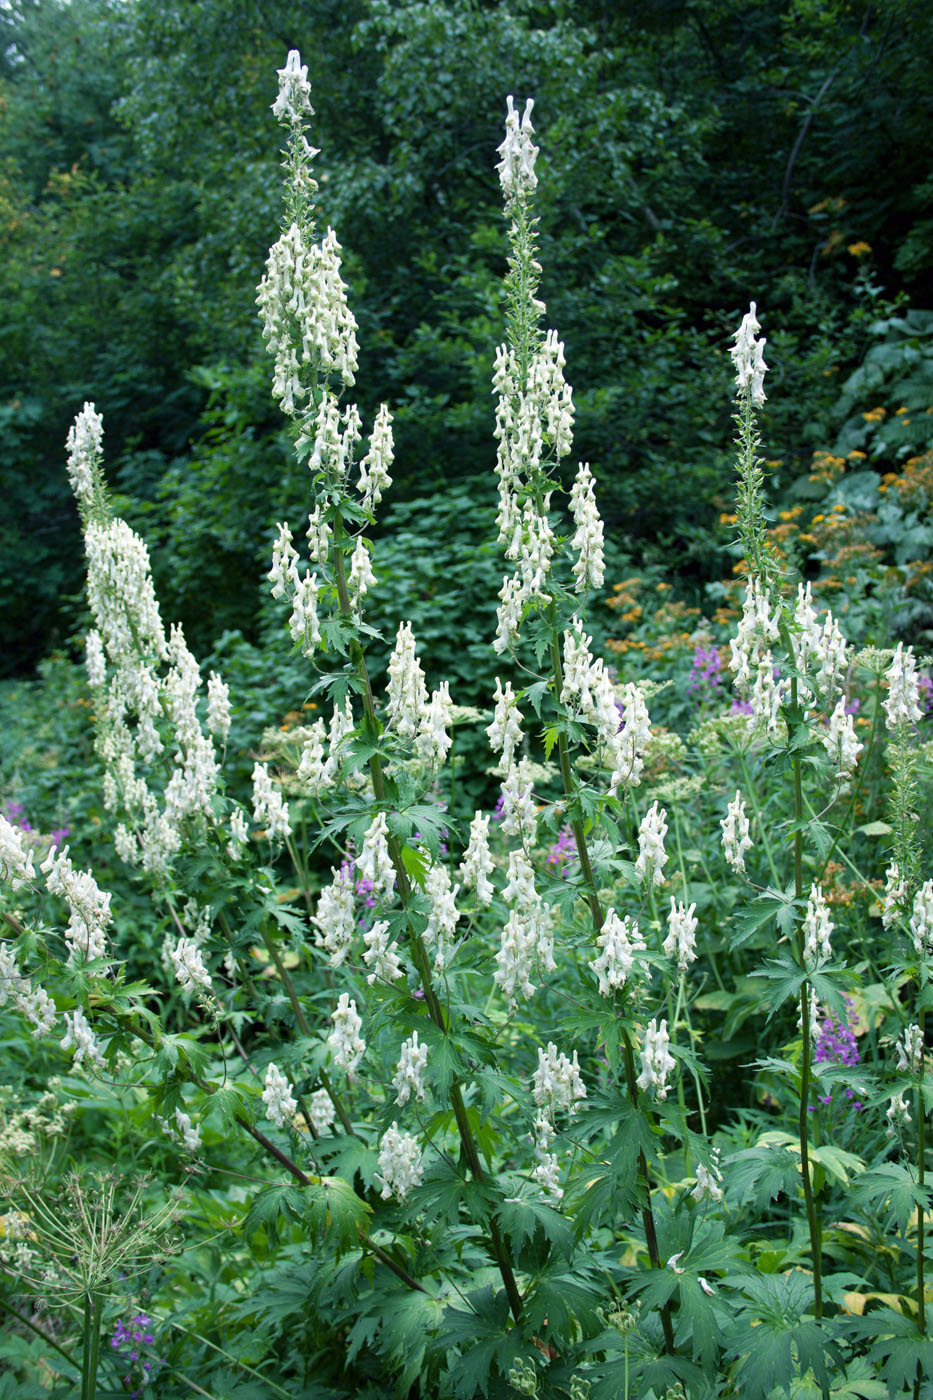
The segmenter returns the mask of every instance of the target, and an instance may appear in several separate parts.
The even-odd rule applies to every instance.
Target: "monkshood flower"
[[[806,964],[811,967],[819,965],[831,957],[831,935],[834,927],[821,886],[814,885],[809,896],[806,914],[803,922],[804,944],[804,959]]]
[[[919,1025],[911,1024],[905,1030],[902,1037],[896,1043],[896,1048],[898,1055],[898,1072],[917,1076],[922,1074],[924,1054],[924,1035]]]
[[[21,829],[13,825],[0,813],[0,878],[9,883],[13,890],[17,890],[27,883],[35,880],[35,871],[30,854],[24,843]]]
[[[831,716],[828,729],[821,734],[822,741],[836,770],[837,780],[842,782],[854,772],[858,762],[858,757],[864,746],[856,738],[852,714],[848,712],[844,695],[838,701]]]
[[[347,955],[356,926],[353,876],[344,866],[338,870],[332,870],[333,881],[321,889],[316,912],[311,921],[317,930],[316,939],[317,946],[324,948],[329,955],[331,966],[338,967],[343,963]]]
[[[267,764],[256,761],[252,772],[253,792],[253,816],[257,824],[264,825],[270,840],[280,837],[284,838],[292,834],[287,803],[283,799],[281,793],[273,787]]]
[[[286,126],[296,121],[300,122],[305,114],[314,114],[310,102],[310,85],[307,80],[307,66],[301,64],[299,51],[290,49],[284,69],[277,70],[279,81],[279,93],[272,107],[273,115]]]
[[[87,1059],[88,1063],[100,1068],[104,1063],[98,1040],[91,1028],[80,1006],[72,1012],[64,1012],[66,1034],[60,1043],[63,1050],[74,1049],[73,1067],[78,1067]]]
[[[376,921],[364,935],[365,950],[363,954],[363,962],[374,970],[367,976],[367,982],[371,985],[378,979],[390,982],[403,975],[404,970],[395,947],[390,942],[388,938],[389,924],[387,920]]]
[[[449,693],[449,682],[443,681],[438,689],[432,692],[431,699],[421,713],[418,735],[415,740],[415,752],[419,759],[433,769],[442,765],[452,745],[452,739],[449,731],[453,708]]]
[[[736,371],[736,386],[741,395],[748,394],[754,407],[763,406],[766,397],[763,388],[764,375],[768,368],[763,359],[763,350],[766,343],[765,338],[756,339],[761,328],[757,318],[756,302],[750,302],[750,308],[733,337],[735,343],[730,352]]]
[[[394,459],[394,445],[391,416],[386,405],[382,404],[378,410],[370,440],[370,448],[360,464],[360,475],[358,485],[364,509],[371,514],[374,508],[381,500],[383,493],[393,484],[388,470]]]
[[[200,1126],[193,1123],[191,1116],[177,1106],[174,1112],[174,1124],[163,1122],[163,1130],[168,1133],[174,1133],[180,1138],[186,1151],[193,1154],[200,1151],[202,1144]]]
[[[364,835],[356,869],[360,877],[370,882],[372,891],[376,896],[388,900],[395,890],[396,874],[388,849],[388,830],[385,812],[378,812]]]
[[[418,1140],[413,1136],[398,1131],[398,1124],[394,1121],[381,1140],[379,1156],[379,1171],[375,1178],[382,1183],[382,1199],[389,1199],[394,1194],[399,1201],[404,1201],[413,1189],[421,1182],[423,1175],[423,1159]]]
[[[309,1107],[309,1114],[313,1127],[318,1134],[322,1134],[333,1124],[335,1117],[335,1110],[331,1099],[326,1090],[320,1089],[311,1096]]]
[[[909,925],[916,953],[922,957],[933,953],[933,879],[925,882],[915,894]]]
[[[660,809],[656,800],[643,818],[639,830],[639,853],[635,863],[636,874],[641,881],[658,886],[664,883],[663,869],[668,860],[668,856],[664,848],[664,838],[668,830],[665,809]]]
[[[494,868],[488,842],[489,815],[483,815],[478,809],[471,823],[469,841],[459,868],[460,879],[464,890],[475,889],[477,901],[486,907],[491,903],[495,890],[489,878]]]
[[[111,894],[101,890],[90,871],[76,871],[69,857],[68,846],[56,851],[53,846],[39,868],[46,876],[46,886],[50,893],[63,898],[69,910],[69,922],[63,934],[69,948],[69,963],[79,956],[88,961],[104,957],[107,951],[107,929],[112,919],[110,908]]]
[[[913,651],[909,646],[905,651],[902,642],[898,644],[892,663],[884,675],[888,685],[888,695],[883,703],[888,731],[895,731],[903,725],[920,723],[919,683]]]
[[[335,1066],[349,1075],[356,1069],[365,1051],[365,1042],[360,1035],[362,1020],[358,1013],[355,1001],[349,997],[349,993],[342,993],[339,998],[337,1007],[332,1014],[333,1030],[328,1038],[327,1043],[332,1053]]]
[[[604,580],[604,537],[603,524],[597,509],[594,482],[587,463],[581,463],[570,496],[570,504],[576,528],[571,544],[579,556],[573,566],[573,573],[576,580],[575,589],[578,593],[584,592],[589,588],[601,588]]]
[[[744,852],[751,848],[750,827],[741,793],[737,790],[734,798],[728,805],[726,817],[720,821],[722,832],[722,845],[726,860],[736,873],[743,873],[745,869]]]
[[[431,866],[426,874],[424,887],[430,901],[429,919],[423,935],[426,948],[434,954],[434,970],[440,974],[448,964],[453,954],[453,941],[457,924],[461,916],[456,906],[456,898],[459,891],[459,884],[451,886],[449,870],[444,864],[439,863]]]
[[[909,1126],[912,1120],[903,1092],[899,1092],[891,1097],[889,1107],[886,1114],[888,1125],[886,1131],[888,1136],[895,1136],[903,1129]]]
[[[298,1104],[292,1093],[287,1078],[274,1064],[270,1062],[265,1077],[265,1086],[261,1096],[269,1121],[280,1128],[293,1119]]]
[[[689,1193],[698,1203],[708,1199],[715,1204],[721,1203],[723,1199],[722,1183],[723,1179],[719,1166],[719,1150],[714,1150],[708,1167],[701,1162],[697,1162],[696,1173],[696,1187]]]
[[[46,991],[38,986],[33,986],[28,977],[22,974],[16,955],[6,943],[0,942],[0,1006],[4,1006],[11,997],[16,1007],[34,1027],[34,1037],[38,1038],[52,1030],[55,1025],[57,1015],[54,1003]]]
[[[396,1103],[402,1107],[412,1096],[421,1101],[425,1096],[425,1075],[428,1057],[428,1046],[419,1043],[417,1030],[411,1037],[403,1042],[395,1076],[391,1082],[396,1094]]]
[[[678,903],[672,895],[668,920],[669,932],[663,944],[663,950],[668,957],[677,957],[678,972],[682,977],[690,964],[696,960],[696,931],[698,922],[695,916],[696,903],[691,904],[688,909],[683,902]]]
[[[208,705],[207,723],[210,733],[219,738],[222,743],[226,743],[231,723],[231,711],[228,687],[216,673],[212,671],[209,678],[207,687]]]
[[[511,683],[507,681],[504,690],[497,675],[496,681],[494,718],[492,722],[486,729],[490,747],[501,756],[503,768],[507,771],[512,767],[516,749],[520,746],[523,737],[521,727],[522,715],[517,706]]]
[[[536,1105],[552,1114],[565,1109],[572,1117],[576,1110],[576,1104],[586,1097],[586,1089],[580,1075],[577,1054],[574,1050],[572,1060],[558,1051],[554,1042],[548,1042],[547,1051],[538,1048],[538,1064],[533,1076],[533,1094]]]
[[[641,965],[640,955],[646,952],[646,944],[639,931],[637,922],[628,917],[620,918],[611,906],[606,912],[601,930],[597,938],[597,945],[602,952],[588,964],[598,979],[599,991],[602,996],[609,997],[633,978]]]
[[[69,432],[67,440],[68,455],[67,468],[70,486],[82,510],[87,515],[98,499],[102,484],[100,472],[103,432],[103,418],[96,411],[93,403],[85,402],[82,411],[77,416]]]
[[[653,1018],[646,1029],[644,1043],[641,1053],[641,1071],[636,1082],[639,1089],[643,1091],[650,1090],[659,1101],[663,1101],[669,1092],[668,1077],[676,1062],[669,1052],[670,1041],[666,1019],[662,1019],[660,1024]]]
[[[182,937],[173,949],[169,949],[169,956],[175,971],[175,976],[185,991],[195,991],[199,986],[209,991],[212,985],[210,974],[204,964],[200,949],[192,938]]]
[[[907,881],[901,877],[897,862],[892,862],[886,869],[886,881],[882,915],[882,921],[885,929],[891,928],[900,916],[902,909],[907,897]]]
[[[388,670],[389,680],[387,690],[387,720],[403,740],[413,740],[421,727],[422,717],[427,708],[427,691],[423,672],[415,652],[415,640],[410,621],[399,625],[395,646],[389,661]]]
[[[501,158],[496,166],[507,208],[515,201],[535,189],[537,182],[534,166],[538,151],[531,138],[535,132],[530,118],[535,99],[528,98],[521,118],[515,109],[513,97],[509,94],[507,101],[506,135],[497,152]]]
[[[630,787],[639,786],[644,765],[644,755],[651,738],[650,717],[643,693],[636,683],[627,683],[621,691],[621,725],[617,729],[615,744],[615,754],[610,791],[614,796],[620,784]]]

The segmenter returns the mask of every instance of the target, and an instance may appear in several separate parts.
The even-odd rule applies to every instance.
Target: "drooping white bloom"
[[[104,1062],[97,1038],[91,1028],[82,1009],[78,1007],[72,1012],[64,1012],[66,1034],[60,1043],[63,1050],[74,1049],[74,1067],[81,1065],[86,1057],[89,1063],[102,1067]]]
[[[46,876],[46,886],[50,893],[63,898],[69,910],[69,922],[63,934],[69,947],[69,963],[79,955],[88,961],[106,956],[107,949],[107,928],[111,922],[110,893],[101,891],[90,871],[76,871],[70,859],[67,845],[56,850],[53,845],[39,868]]]
[[[191,1116],[177,1106],[174,1112],[174,1125],[163,1120],[163,1131],[181,1138],[184,1149],[188,1152],[193,1154],[198,1152],[202,1146],[200,1126],[193,1124]]]
[[[300,122],[304,114],[312,114],[313,110],[310,103],[310,86],[307,80],[307,66],[301,64],[299,51],[290,49],[284,69],[277,70],[279,82],[279,93],[271,109],[277,120],[287,125],[293,122]]]
[[[736,873],[743,873],[745,869],[744,852],[752,847],[749,822],[746,813],[745,803],[741,796],[741,792],[737,790],[734,798],[728,805],[726,817],[720,821],[722,832],[722,845],[726,860]]]
[[[636,1082],[639,1089],[645,1091],[650,1090],[658,1100],[664,1100],[669,1092],[668,1077],[676,1062],[669,1052],[670,1039],[668,1034],[667,1019],[662,1019],[659,1024],[653,1018],[646,1029],[644,1044],[641,1053],[641,1072]]]
[[[287,1077],[271,1062],[266,1070],[262,1099],[268,1120],[276,1126],[281,1128],[292,1121],[297,1108],[297,1102],[293,1095]]]
[[[919,1024],[910,1024],[905,1030],[902,1037],[896,1043],[896,1048],[898,1055],[898,1072],[916,1076],[920,1074],[923,1068],[924,1050],[924,1036]]]
[[[533,866],[522,848],[514,848],[509,852],[507,871],[506,884],[502,892],[503,899],[511,905],[526,906],[537,902],[539,898],[535,887]]]
[[[672,895],[668,922],[669,932],[663,944],[663,950],[669,958],[677,957],[678,972],[682,977],[690,964],[696,960],[696,931],[698,922],[695,916],[696,904],[691,904],[688,909],[683,902],[678,903]]]
[[[708,1199],[715,1204],[721,1203],[723,1199],[722,1176],[719,1166],[719,1155],[718,1150],[714,1150],[709,1167],[701,1162],[696,1163],[696,1186],[690,1194],[698,1202]]]
[[[231,711],[228,688],[219,675],[212,671],[209,678],[207,690],[208,698],[208,709],[207,722],[209,731],[220,739],[221,743],[226,743],[231,723]]]
[[[515,109],[513,97],[509,94],[507,101],[506,134],[497,151],[501,158],[496,165],[507,208],[514,201],[533,191],[537,183],[534,166],[538,151],[531,138],[535,132],[530,119],[535,100],[528,97],[521,119]]]
[[[331,965],[335,968],[343,963],[348,953],[355,928],[354,883],[348,868],[332,869],[333,881],[322,888],[312,922],[317,930],[316,943],[328,952]]]
[[[517,766],[513,767],[501,784],[502,806],[501,828],[505,837],[514,837],[529,846],[533,844],[536,832],[537,812],[533,796],[533,781],[529,759],[523,758]]]
[[[185,991],[194,991],[199,986],[209,991],[212,985],[210,974],[204,964],[200,949],[192,938],[181,937],[173,949],[169,949],[169,956],[174,968],[175,976]]]
[[[604,580],[604,539],[603,524],[597,508],[593,478],[587,463],[581,463],[569,498],[576,529],[571,544],[579,556],[573,566],[573,573],[576,579],[575,589],[579,594],[590,588],[601,588]]]
[[[778,639],[781,607],[778,602],[772,611],[771,600],[757,576],[750,574],[747,579],[742,614],[735,638],[730,640],[731,666],[735,688],[743,698],[750,694],[755,677],[764,663],[773,671],[773,659],[768,645]]]
[[[518,709],[511,683],[507,681],[504,690],[497,675],[496,680],[494,719],[486,729],[490,747],[501,756],[503,767],[508,771],[512,766],[516,749],[522,742],[522,714]]]
[[[888,1126],[886,1131],[888,1136],[895,1136],[901,1128],[905,1128],[911,1124],[912,1119],[903,1091],[891,1097],[889,1107],[886,1114],[888,1121]]]
[[[335,1117],[335,1109],[329,1094],[323,1089],[319,1089],[312,1095],[309,1104],[309,1114],[313,1127],[318,1134],[323,1134],[333,1124]]]
[[[749,310],[734,336],[735,344],[730,352],[736,371],[736,386],[741,394],[747,392],[756,407],[760,407],[765,401],[763,386],[764,375],[768,367],[763,360],[763,350],[767,340],[756,338],[761,328],[757,318],[755,302],[751,302]]]
[[[477,899],[481,905],[487,906],[491,903],[494,893],[494,888],[489,878],[494,867],[488,844],[488,832],[490,817],[477,810],[471,824],[469,841],[459,871],[462,886],[466,890],[475,889]]]
[[[318,579],[316,573],[296,578],[295,588],[292,598],[292,611],[289,621],[290,636],[305,657],[312,658],[316,648],[320,646],[322,638],[317,607],[318,597]]]
[[[299,577],[297,569],[298,555],[292,545],[292,533],[287,523],[277,522],[279,533],[273,547],[272,567],[267,576],[272,586],[271,593],[274,598],[280,598],[293,592],[299,586]]]
[[[428,921],[423,937],[427,949],[434,954],[434,970],[441,973],[449,963],[453,951],[452,942],[460,915],[455,903],[460,885],[451,886],[449,871],[445,865],[439,863],[431,866],[425,875],[425,892],[431,901]]]
[[[587,1096],[585,1086],[581,1078],[576,1049],[571,1059],[559,1052],[554,1042],[549,1042],[546,1051],[538,1047],[538,1064],[533,1076],[533,1095],[536,1104],[550,1115],[552,1122],[555,1111],[566,1110],[572,1117],[576,1110],[576,1104]]]
[[[919,700],[919,682],[912,647],[905,650],[902,643],[898,644],[893,660],[885,675],[888,686],[888,695],[883,703],[888,731],[895,731],[903,725],[920,723],[921,711]]]
[[[631,980],[639,965],[640,954],[646,952],[646,945],[639,931],[637,922],[627,917],[620,918],[611,906],[606,912],[602,927],[597,939],[597,945],[602,952],[588,964],[598,979],[600,995],[608,997]]]
[[[31,857],[24,843],[22,831],[10,823],[4,816],[0,814],[0,878],[10,884],[13,890],[18,890],[26,883],[35,879],[35,871]]]
[[[348,590],[351,606],[358,611],[360,602],[365,595],[376,583],[376,577],[373,571],[369,552],[361,536],[355,545],[351,560],[348,583]]]
[[[94,689],[105,686],[107,677],[105,653],[100,633],[95,629],[90,629],[85,639],[85,664],[90,686]]]
[[[389,921],[385,920],[376,921],[364,935],[365,952],[362,959],[367,966],[372,966],[373,970],[367,977],[367,981],[371,986],[377,979],[392,982],[403,974],[403,968],[396,949],[388,940]]]
[[[499,593],[500,605],[497,610],[497,631],[493,646],[497,654],[502,654],[517,641],[526,597],[520,576],[506,575]]]
[[[533,1175],[546,1199],[558,1202],[563,1198],[564,1193],[559,1183],[560,1179],[560,1173],[559,1162],[556,1154],[545,1151],[538,1151],[538,1163],[534,1170]]]
[[[389,853],[388,842],[388,828],[385,812],[378,812],[365,833],[357,862],[358,874],[372,884],[374,894],[388,900],[394,892],[396,880],[396,872]]]
[[[666,809],[660,809],[656,800],[642,819],[639,830],[639,853],[635,863],[636,874],[640,880],[658,886],[664,883],[663,869],[669,858],[664,848],[664,838],[667,832]]]
[[[337,1007],[331,1017],[334,1027],[327,1041],[332,1053],[335,1066],[349,1075],[356,1069],[365,1051],[365,1042],[360,1035],[362,1020],[358,1013],[355,1001],[349,997],[349,993],[342,993],[339,998]]]
[[[370,449],[361,462],[358,488],[363,498],[363,506],[369,513],[380,502],[383,492],[391,486],[392,482],[388,469],[392,464],[394,456],[394,447],[391,416],[386,405],[381,404],[375,420],[370,440]]]
[[[395,1076],[391,1082],[396,1094],[396,1103],[402,1107],[412,1096],[421,1101],[425,1096],[425,1075],[428,1057],[428,1046],[419,1043],[417,1029],[410,1038],[403,1042]]]
[[[933,878],[925,882],[917,891],[915,895],[909,925],[915,950],[919,956],[925,956],[933,952]]]
[[[102,452],[103,421],[101,415],[97,414],[93,403],[86,402],[69,431],[67,440],[68,456],[67,467],[70,485],[75,496],[82,508],[87,511],[93,503],[97,486],[96,475]]]
[[[33,1036],[37,1039],[50,1031],[54,1027],[56,1019],[56,1011],[54,1003],[43,987],[31,985],[27,980],[23,989],[16,995],[16,1003],[19,1010],[34,1027]]]
[[[421,1182],[423,1175],[423,1158],[417,1138],[399,1131],[394,1121],[381,1140],[379,1156],[379,1172],[376,1179],[382,1182],[382,1199],[389,1199],[393,1194],[401,1201],[405,1200],[412,1190]]]
[[[838,779],[843,780],[854,772],[858,762],[858,757],[863,747],[856,737],[852,715],[846,712],[846,701],[843,695],[838,701],[831,716],[828,729],[821,734],[822,741],[836,770]]]
[[[644,754],[651,737],[650,717],[643,693],[636,683],[627,683],[622,689],[620,702],[622,707],[621,721],[622,727],[616,738],[615,747],[615,756],[610,791],[614,796],[620,784],[631,787],[639,786],[644,764]]]
[[[530,978],[537,965],[541,965],[545,971],[554,971],[556,967],[553,956],[553,931],[554,915],[550,906],[539,900],[512,909],[501,934],[500,948],[495,957],[497,968],[493,979],[508,996],[511,1004],[515,999],[516,987],[526,999],[531,997],[536,989]]]
[[[308,516],[309,522],[306,537],[309,542],[309,554],[312,561],[324,565],[327,560],[332,532],[330,526],[324,518],[322,506],[318,505]]]
[[[804,951],[804,959],[808,966],[816,966],[827,960],[831,955],[831,935],[834,927],[821,886],[815,884],[810,892],[806,914],[803,923],[803,930],[805,938]]]
[[[415,741],[415,752],[422,762],[436,768],[443,763],[452,744],[452,739],[449,730],[452,714],[452,704],[449,693],[449,682],[443,681],[438,689],[432,692],[431,700],[421,712],[418,734]]]
[[[891,862],[887,868],[886,873],[886,882],[882,916],[883,925],[886,930],[892,927],[900,916],[901,910],[907,896],[907,881],[901,877],[897,862]]]
[[[415,652],[415,640],[410,621],[399,625],[395,646],[388,667],[389,680],[387,690],[388,699],[387,710],[388,723],[393,726],[403,740],[414,739],[419,729],[422,715],[427,706],[427,692],[423,672]]]
[[[253,792],[253,817],[257,824],[265,826],[270,841],[279,836],[285,838],[291,834],[288,806],[283,799],[280,791],[273,787],[267,764],[256,761],[252,772]]]
[[[234,861],[239,861],[245,852],[248,845],[249,834],[247,821],[243,810],[239,807],[234,807],[231,812],[229,824],[230,830],[230,840],[227,847],[228,853]]]

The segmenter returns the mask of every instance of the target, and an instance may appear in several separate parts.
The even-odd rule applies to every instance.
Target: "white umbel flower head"
[[[734,336],[735,344],[730,352],[736,371],[736,386],[741,394],[748,393],[754,406],[759,407],[766,401],[763,387],[764,375],[768,368],[763,359],[763,350],[767,340],[756,338],[761,328],[757,318],[756,302],[751,302],[749,310]]]
[[[362,1020],[358,1013],[355,1001],[349,997],[349,993],[342,993],[339,998],[337,1007],[332,1015],[334,1028],[327,1041],[333,1056],[335,1066],[349,1075],[356,1069],[365,1051],[365,1042],[360,1035]]]
[[[668,1077],[676,1062],[669,1052],[670,1039],[668,1034],[667,1019],[662,1019],[659,1024],[653,1018],[646,1029],[644,1044],[641,1054],[641,1072],[636,1082],[639,1089],[643,1091],[651,1091],[658,1100],[664,1100],[669,1092]]]
[[[507,101],[506,135],[498,150],[501,159],[496,165],[507,208],[514,201],[533,191],[537,183],[534,166],[538,151],[531,138],[535,132],[530,118],[535,99],[528,98],[521,118],[515,109],[513,97],[509,94]]]
[[[379,1172],[376,1179],[382,1182],[382,1199],[388,1199],[394,1195],[401,1201],[405,1200],[412,1190],[421,1182],[423,1175],[423,1159],[418,1140],[413,1136],[398,1131],[398,1124],[394,1121],[381,1140],[379,1156]]]
[[[598,978],[600,995],[607,997],[633,979],[640,967],[640,955],[646,952],[646,945],[639,931],[637,922],[627,917],[621,919],[611,906],[607,911],[597,942],[601,952],[589,965]]]
[[[282,1127],[292,1120],[296,1111],[297,1103],[291,1091],[288,1078],[271,1062],[267,1069],[262,1099],[268,1120],[278,1127]]]

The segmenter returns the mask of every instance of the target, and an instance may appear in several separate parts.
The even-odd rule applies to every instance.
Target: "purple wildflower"
[[[745,700],[738,697],[733,697],[730,709],[731,713],[737,714],[754,715],[754,709],[750,701]]]
[[[550,848],[547,855],[547,863],[557,869],[558,873],[563,874],[567,865],[577,858],[576,843],[571,828],[565,827],[559,831],[556,842]]]
[[[858,1023],[858,1016],[853,1014],[849,1020],[845,1016],[835,1019],[828,1012],[822,1022],[814,1050],[814,1062],[819,1063],[829,1063],[845,1066],[853,1066],[859,1063],[860,1059],[854,1028]],[[862,1102],[855,1100],[853,1089],[845,1088],[845,1098],[853,1102],[856,1110],[861,1111]],[[832,1093],[820,1097],[820,1102],[828,1106],[832,1101]],[[851,1007],[851,999],[845,998],[847,1005]]]
[[[706,647],[699,642],[695,649],[690,675],[686,687],[688,692],[702,692],[709,698],[717,697],[721,689],[720,673],[722,668],[722,661],[718,651],[714,646]]]

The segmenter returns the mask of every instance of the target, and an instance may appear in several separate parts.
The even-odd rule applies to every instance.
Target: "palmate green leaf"
[[[875,1336],[878,1340],[868,1349],[869,1362],[878,1363],[890,1397],[911,1392],[918,1372],[928,1385],[933,1373],[933,1335],[922,1336],[914,1319],[892,1309],[871,1310],[846,1328],[864,1336]],[[927,1317],[929,1321],[930,1311],[927,1307]]]
[[[279,1218],[284,1216],[285,1220],[296,1220],[301,1218],[303,1203],[302,1189],[290,1183],[274,1183],[261,1189],[254,1197],[243,1223],[244,1234],[249,1235],[264,1227],[271,1236],[277,1232]]]
[[[313,1235],[321,1240],[326,1240],[330,1246],[340,1252],[351,1248],[359,1242],[359,1232],[366,1229],[371,1209],[355,1192],[348,1182],[337,1176],[313,1177],[309,1186],[302,1188],[303,1216]]]
[[[762,969],[751,975],[756,979],[766,980],[771,984],[762,988],[760,995],[761,1002],[768,1010],[767,1020],[788,1000],[799,999],[800,989],[808,975],[788,955],[772,960]]]
[[[597,1310],[605,1301],[605,1288],[597,1281],[591,1285],[583,1268],[577,1267],[572,1274],[566,1270],[558,1259],[536,1275],[523,1301],[523,1315],[526,1323],[540,1336],[566,1337],[575,1321],[587,1332],[597,1323]]]
[[[724,1166],[730,1199],[743,1200],[753,1198],[756,1211],[761,1210],[783,1193],[792,1196],[796,1195],[799,1181],[798,1160],[784,1145],[761,1142],[752,1148],[742,1150],[725,1160]]]
[[[769,886],[745,909],[734,917],[735,932],[730,940],[732,948],[740,947],[758,931],[767,927],[771,919],[776,919],[783,932],[788,933],[792,930],[795,920],[795,900],[794,887],[791,883],[784,892]]]
[[[443,1302],[431,1294],[403,1289],[388,1297],[384,1291],[380,1293],[381,1305],[389,1321],[382,1334],[381,1345],[398,1376],[396,1386],[398,1394],[405,1395],[423,1372],[425,1353],[429,1343],[443,1322],[445,1307]]]
[[[468,1309],[449,1308],[445,1310],[437,1341],[444,1349],[456,1344],[461,1350],[461,1355],[451,1368],[450,1376],[455,1396],[460,1400],[469,1400],[475,1393],[487,1391],[491,1368],[495,1361],[500,1372],[508,1369],[522,1348],[521,1335],[512,1328],[507,1298],[503,1289],[496,1293],[488,1286],[467,1296]]]
[[[569,1258],[573,1245],[573,1233],[569,1222],[557,1211],[542,1201],[535,1199],[511,1199],[503,1202],[499,1210],[499,1219],[503,1230],[518,1250],[539,1231],[551,1242],[562,1257]]]
[[[918,1207],[924,1210],[928,1209],[929,1199],[927,1190],[919,1186],[909,1167],[902,1163],[884,1162],[862,1173],[852,1190],[851,1201],[855,1205],[869,1208],[874,1216],[884,1211],[895,1221],[899,1230],[903,1232],[911,1218],[915,1218]]]
[[[750,1277],[743,1287],[748,1299],[729,1345],[729,1352],[740,1362],[736,1377],[736,1390],[747,1400],[764,1400],[776,1386],[788,1390],[793,1379],[811,1369],[823,1389],[828,1385],[827,1356],[834,1354],[841,1359],[838,1349],[831,1340],[826,1328],[806,1314],[812,1303],[812,1280],[801,1272]]]

